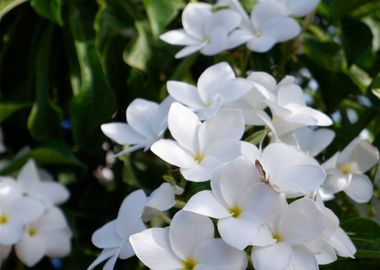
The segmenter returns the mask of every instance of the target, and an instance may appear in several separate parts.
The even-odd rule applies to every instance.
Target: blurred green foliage
[[[316,12],[302,19],[303,33],[296,39],[276,46],[266,54],[249,53],[244,47],[213,57],[195,55],[182,60],[173,59],[177,49],[159,40],[159,34],[180,27],[180,14],[187,0],[0,0],[0,121],[8,151],[2,158],[11,160],[9,165],[1,169],[0,173],[4,175],[16,172],[28,158],[33,158],[52,173],[71,190],[71,200],[63,206],[74,234],[72,254],[63,260],[62,269],[68,270],[85,269],[96,257],[99,251],[91,245],[91,233],[108,220],[113,219],[123,198],[139,186],[148,192],[159,185],[168,168],[151,153],[138,152],[118,160],[112,167],[115,181],[107,181],[100,172],[102,168],[107,167],[106,153],[116,149],[101,133],[100,124],[112,121],[125,121],[125,109],[134,98],[139,97],[159,101],[167,95],[165,84],[168,79],[194,81],[207,66],[220,61],[227,61],[235,67],[238,74],[244,77],[249,70],[260,70],[272,73],[278,80],[287,74],[295,75],[312,99],[312,105],[330,114],[335,121],[334,126],[337,135],[332,145],[320,157],[321,162],[342,148],[366,128],[376,147],[380,148],[380,3],[376,0],[323,0]],[[341,196],[336,203],[329,205],[343,220],[342,226],[350,233],[359,250],[356,260],[340,260],[322,269],[380,269],[380,228],[375,222],[355,217],[357,213],[349,200]],[[116,269],[144,269],[135,257],[117,265]],[[46,259],[32,269],[55,269],[50,260]],[[7,269],[22,269],[13,256],[3,267]],[[255,1],[244,1],[245,6],[252,6]]]

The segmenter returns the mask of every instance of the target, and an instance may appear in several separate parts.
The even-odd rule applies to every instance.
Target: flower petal
[[[290,269],[295,270],[307,269],[310,270],[317,270],[319,269],[317,260],[314,254],[313,254],[304,247],[302,246],[297,246],[293,248],[293,255],[290,264]]]
[[[185,211],[181,211],[176,213],[172,220],[169,231],[169,237],[171,246],[176,255],[182,259],[192,257],[195,251],[200,244],[205,241],[208,241],[214,238],[214,227],[212,221],[207,217],[190,212]]]
[[[352,174],[351,179],[348,185],[345,187],[344,192],[352,199],[356,202],[359,203],[366,203],[372,198],[373,188],[372,182],[369,179],[366,175],[356,174]]]
[[[116,220],[107,223],[93,233],[92,238],[91,237],[92,242],[96,247],[104,249],[115,248],[119,247],[121,242],[121,239],[116,230]]]
[[[175,166],[182,168],[193,168],[196,164],[192,155],[187,151],[180,146],[176,141],[164,139],[161,139],[153,144],[151,147],[151,151],[165,161]]]
[[[187,45],[185,46],[191,45],[195,45],[199,44],[199,41],[190,36],[187,32],[182,29],[177,29],[179,30],[175,30],[169,31],[161,35],[160,34],[160,39],[170,44],[175,45]]]
[[[34,160],[28,160],[22,168],[19,173],[17,177],[17,182],[21,184],[25,192],[28,192],[41,181],[38,173],[36,164],[35,164]]]
[[[142,142],[145,138],[126,123],[109,123],[105,124],[102,124],[101,127],[102,132],[108,137],[117,143],[121,145],[130,144],[138,144]]]
[[[135,234],[130,236],[129,240],[135,252],[137,257],[147,266],[152,269],[181,269],[182,265],[181,260],[174,254],[170,245],[169,238],[169,233],[167,229],[159,228],[151,228]]]
[[[287,269],[293,255],[293,249],[288,243],[284,242],[280,242],[278,243],[264,247],[255,247],[252,252],[252,261],[255,269],[260,270],[280,270]]]
[[[210,4],[202,3],[189,3],[184,10],[182,14],[182,24],[186,32],[195,38],[202,40],[205,34],[203,29],[206,20],[212,15],[211,6]]]
[[[104,249],[100,254],[91,264],[87,269],[87,270],[91,270],[95,268],[97,265],[110,258],[114,256],[115,257],[117,258],[118,249]]]
[[[158,134],[154,134],[150,124],[155,115],[159,109],[159,105],[157,103],[142,99],[138,98],[130,103],[127,109],[126,113],[128,122],[131,127],[141,134],[146,138],[151,138],[151,137],[155,138]]]
[[[217,201],[212,192],[208,190],[206,190],[197,193],[190,198],[183,209],[183,210],[192,212],[214,218],[218,219],[228,217],[231,215],[225,207]]]
[[[46,247],[44,242],[42,238],[38,237],[32,237],[24,236],[15,246],[16,255],[23,263],[29,267],[32,267],[38,263],[44,256],[46,251]]]
[[[181,103],[194,109],[198,109],[204,107],[204,105],[201,99],[200,98],[196,87],[192,85],[183,82],[175,81],[168,81],[167,84],[167,88],[170,95],[176,100]]]
[[[255,216],[247,212],[243,212],[238,218],[230,217],[218,220],[218,230],[223,240],[228,244],[240,250],[244,250],[248,245],[252,245],[259,231],[260,223]]]

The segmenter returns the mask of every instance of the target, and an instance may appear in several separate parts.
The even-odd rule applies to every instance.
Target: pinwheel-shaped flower
[[[220,107],[228,104],[240,98],[252,89],[252,83],[242,78],[236,78],[234,71],[228,63],[222,62],[206,69],[200,76],[196,87],[186,83],[175,81],[168,81],[167,86],[169,94],[176,100],[192,109],[198,116],[202,120],[206,119],[216,114]]]
[[[232,246],[242,250],[253,243],[259,231],[260,225],[264,224],[272,220],[279,212],[285,202],[284,196],[276,192],[270,187],[260,181],[254,164],[244,157],[240,157],[235,160],[218,168],[211,180],[212,191],[202,191],[194,195],[185,206],[184,210],[193,212],[218,219],[218,230],[223,240]]]
[[[175,45],[182,45],[187,46],[175,55],[176,58],[181,58],[199,51],[205,55],[213,55],[221,52],[227,49],[229,44],[229,33],[233,30],[240,24],[241,18],[239,14],[231,10],[224,9],[215,11],[212,10],[212,5],[204,3],[189,3],[184,10],[182,14],[182,19],[183,29],[173,30],[163,34],[159,37],[167,43]]]
[[[189,212],[181,211],[174,216],[169,229],[159,228],[152,228],[135,234],[130,237],[130,241],[137,256],[145,265],[154,270],[175,270],[179,269],[192,270],[198,269],[207,270],[211,270],[215,269],[222,270],[243,270],[247,265],[247,259],[245,253],[229,246],[222,239],[214,239],[214,226],[209,218]]]
[[[326,161],[323,165],[327,172],[327,178],[325,183],[322,188],[323,193],[332,195],[338,192],[343,191],[353,200],[359,203],[364,203],[369,201],[372,196],[373,186],[368,177],[364,174],[379,161],[379,151],[367,141],[360,139],[355,139],[341,152],[336,153],[333,157]]]
[[[240,112],[236,110],[222,110],[218,114],[202,123],[194,112],[179,103],[173,103],[170,109],[168,119],[168,124],[171,134],[176,141],[167,139],[161,139],[152,145],[151,150],[163,160],[180,168],[181,173],[186,180],[198,182],[210,180],[213,173],[216,168],[223,163],[234,159],[240,155],[241,151],[241,144],[240,140],[244,131],[244,121]]]
[[[128,107],[126,111],[126,116],[128,123],[109,123],[101,125],[101,129],[105,135],[121,145],[131,145],[131,147],[118,153],[117,156],[129,153],[139,149],[148,150],[152,144],[162,136],[167,127],[167,114],[172,101],[173,100],[169,97],[159,104],[142,99],[135,99]]]
[[[52,207],[46,211],[39,219],[25,227],[24,233],[20,240],[15,245],[16,256],[25,264],[29,267],[32,267],[38,263],[45,255],[52,258],[64,257],[71,251],[71,245],[70,241],[71,237],[71,233],[64,216],[61,210],[56,207]]]
[[[228,1],[232,8],[240,10],[242,13],[243,21],[240,26],[240,28],[232,32],[230,39],[230,48],[236,47],[244,42],[250,50],[257,52],[267,52],[277,43],[286,41],[292,39],[300,33],[301,29],[299,25],[295,20],[284,15],[284,12],[280,5],[269,2],[261,2],[254,6],[252,10],[250,19],[242,8],[236,6],[241,4],[237,1],[232,0]]]
[[[318,269],[318,264],[315,255],[304,246],[304,244],[320,236],[324,229],[322,214],[313,201],[308,199],[300,199],[287,206],[285,206],[280,215],[273,222],[269,224],[267,228],[260,231],[261,234],[266,234],[269,245],[265,245],[262,241],[259,246],[254,246],[252,253],[252,259],[255,269],[260,270],[269,269],[273,270],[292,269],[296,270],[311,269]]]

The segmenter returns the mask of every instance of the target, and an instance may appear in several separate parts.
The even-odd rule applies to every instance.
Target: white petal
[[[228,45],[228,49],[231,49],[241,45],[247,42],[252,39],[253,36],[252,33],[246,30],[242,29],[238,29],[236,30],[235,30],[229,35],[228,40],[229,40]]]
[[[124,123],[109,123],[107,124],[102,124],[101,127],[102,132],[108,137],[110,138],[117,143],[121,145],[130,144],[136,144],[141,143],[144,139],[144,137],[139,133],[129,126],[128,124]]]
[[[274,37],[277,41],[278,42],[283,42],[291,39],[295,37],[300,34],[301,30],[301,28],[297,21],[291,18],[285,17],[276,17],[266,22],[266,23],[263,27],[263,32],[266,35]]]
[[[275,38],[271,36],[261,36],[259,37],[255,37],[248,42],[247,43],[247,47],[252,51],[262,53],[269,51],[276,43],[277,42]]]
[[[244,132],[244,119],[240,111],[236,110],[221,110],[218,114],[204,122],[201,126],[199,130],[199,144],[201,151],[206,150],[208,146],[217,141],[222,140],[240,140]]]
[[[17,257],[25,264],[29,267],[32,267],[38,263],[44,256],[46,251],[46,247],[44,241],[39,237],[31,237],[25,236],[15,245],[15,249]]]
[[[335,251],[331,245],[325,240],[321,238],[318,238],[314,240],[309,242],[305,245],[307,248],[309,250],[314,254],[317,260],[318,264],[328,264],[333,262],[337,260],[337,256]]]
[[[308,107],[301,107],[294,110],[295,116],[308,116],[313,118],[316,122],[316,124],[315,125],[320,126],[328,126],[332,125],[333,122],[332,121],[327,115],[323,113],[318,110]],[[312,122],[310,125],[314,125]]]
[[[232,68],[227,62],[222,62],[209,67],[205,70],[200,76],[197,83],[197,87],[199,92],[199,94],[204,103],[211,101],[213,97],[215,92],[214,88],[224,81],[235,78],[235,74]]]
[[[362,172],[363,173],[367,171],[376,164],[379,160],[379,153],[377,149],[377,148],[372,145],[366,140],[354,140],[352,144],[353,144],[352,151],[350,151],[349,156],[347,159],[349,161],[355,161],[359,167],[361,173]],[[346,155],[346,152],[349,152],[349,146],[346,146],[347,150],[345,149],[341,152],[342,157]]]
[[[15,244],[21,237],[23,233],[23,225],[20,221],[16,219],[10,218],[7,224],[1,225],[0,228],[0,245],[9,246]]]
[[[372,183],[366,175],[356,174],[352,174],[350,183],[345,187],[344,191],[350,198],[359,203],[365,203],[369,201],[372,197],[373,190],[373,186]]]
[[[290,269],[295,270],[301,270],[305,269],[312,270],[319,270],[318,263],[316,259],[316,258],[312,253],[302,246],[298,246],[293,248],[293,255],[290,264]]]
[[[317,207],[314,201],[307,199],[300,199],[295,201],[283,210],[282,215],[280,219],[279,226],[279,231],[284,241],[293,245],[301,244],[314,239],[319,236],[322,232],[324,228],[323,215]]]
[[[223,9],[214,13],[208,18],[207,19],[205,23],[205,33],[207,34],[211,34],[215,28],[223,28],[227,33],[233,30],[237,27],[238,27],[241,21],[241,19],[240,15],[236,12],[229,9]]]
[[[284,17],[285,13],[284,7],[280,5],[273,1],[261,1],[256,5],[252,11],[250,18],[253,25],[259,30],[261,30],[265,25],[268,21],[278,17]]]
[[[345,257],[349,257],[354,258],[354,254],[356,253],[356,248],[349,237],[348,236],[341,228],[338,228],[334,235],[329,239],[329,243],[333,246],[339,256]]]
[[[109,248],[114,248],[119,247],[122,239],[119,236],[116,230],[116,221],[114,220],[112,221],[107,223],[100,228],[96,230],[93,234],[91,239],[93,244],[97,247],[102,249]]]
[[[168,183],[163,183],[156,189],[151,193],[145,205],[147,207],[149,207],[157,209],[161,211],[165,211],[171,208],[175,205],[175,197],[174,188]]]
[[[321,0],[293,0],[291,1],[287,1],[287,7],[288,15],[291,16],[301,17],[305,16],[310,13],[314,10],[316,9],[316,7],[320,1]]]
[[[17,177],[17,181],[21,184],[24,190],[24,191],[28,192],[36,185],[40,182],[40,178],[38,174],[37,167],[34,161],[35,160],[28,160],[22,168],[19,173]]]
[[[161,35],[160,34],[160,39],[170,44],[175,45],[194,45],[199,44],[199,41],[195,39],[192,37],[182,29],[177,29],[179,30],[175,30],[169,31]]]
[[[196,109],[204,107],[204,105],[201,99],[200,98],[196,87],[192,85],[183,82],[173,81],[168,81],[167,84],[167,88],[169,93],[174,99],[183,104],[192,108]]]
[[[252,252],[252,261],[255,269],[260,270],[282,270],[287,268],[293,255],[293,250],[291,246],[285,242],[281,242],[265,247],[255,247]]]
[[[104,249],[100,254],[91,264],[87,269],[87,270],[91,270],[95,268],[97,265],[110,258],[113,256],[114,256],[117,258],[118,249]]]
[[[190,212],[186,211],[179,211],[173,218],[170,226],[169,233],[169,237],[172,249],[181,259],[185,259],[191,257],[196,249],[202,242],[210,240],[214,238],[214,227],[212,221],[207,217]]]
[[[181,168],[180,170],[182,175],[186,180],[196,182],[202,182],[210,180],[215,170],[220,164],[221,162],[217,159],[213,157],[209,156],[206,156],[203,161],[199,164],[195,164],[192,168],[186,168],[188,169]]]
[[[198,51],[206,45],[206,42],[205,42],[194,45],[188,46],[187,46],[179,51],[175,56],[177,59],[185,57],[194,53]]]
[[[232,270],[230,269],[238,270],[242,270],[246,269],[247,265],[247,258],[245,253],[233,248],[226,244],[223,240],[219,239],[215,239],[205,243],[198,248],[193,256],[199,261],[196,267],[197,270],[209,270],[213,269],[224,270]]]
[[[136,224],[138,222],[142,223],[141,219],[147,199],[147,198],[143,190],[138,190],[129,194],[123,201],[120,207],[116,221],[116,230],[123,239],[125,236],[129,236],[131,230]]]
[[[147,266],[152,269],[181,269],[182,265],[181,261],[173,252],[170,245],[169,238],[169,233],[167,229],[159,228],[152,228],[130,236],[129,240],[135,252],[137,257]]]
[[[220,89],[218,89],[218,92],[222,95],[223,99],[223,105],[228,104],[242,97],[252,89],[252,83],[246,80],[241,78],[236,78],[238,79],[229,80],[225,81]]]
[[[335,136],[335,132],[331,130],[323,128],[314,131],[309,128],[302,128],[295,131],[294,133],[296,137],[298,143],[303,151],[307,153],[311,156],[316,156],[322,151],[331,143]]]
[[[187,151],[180,146],[176,141],[170,140],[161,139],[153,144],[151,147],[151,151],[162,159],[170,164],[174,165],[181,168],[190,168],[196,165],[193,156]]]
[[[138,98],[130,103],[127,109],[126,113],[128,122],[130,126],[145,137],[148,138],[157,136],[157,134],[154,134],[150,124],[155,115],[159,109],[159,105],[157,103],[142,99]]]
[[[325,193],[334,194],[339,192],[345,189],[349,183],[348,177],[337,170],[329,170],[325,181],[322,187],[322,188]]]
[[[252,244],[254,245],[252,246],[262,246],[262,247],[271,245],[276,243],[277,240],[274,239],[272,234],[272,230],[270,229],[268,225],[262,225],[259,227],[259,231],[257,235]]]
[[[229,45],[228,32],[223,28],[218,28],[214,29],[207,43],[200,51],[203,54],[209,56],[217,54],[227,49]]]
[[[189,3],[184,10],[182,14],[182,23],[184,28],[187,33],[196,38],[200,39],[200,40],[204,38],[204,28],[205,22],[212,14],[211,9],[211,5],[204,3]]]
[[[200,126],[200,122],[198,118],[195,113],[188,108],[176,102],[171,105],[168,116],[168,126],[172,136],[178,143],[180,145],[191,153],[196,154],[198,147],[198,142],[197,138],[198,134],[198,130]]]
[[[306,194],[319,188],[322,184],[326,178],[326,174],[323,168],[319,166],[313,165],[298,165],[289,167],[286,171],[282,171],[277,173],[272,176],[273,183],[280,188],[283,192],[288,193],[299,193]]]
[[[270,91],[274,91],[276,87],[277,84],[275,79],[269,74],[265,72],[255,71],[257,72],[252,72],[248,75],[247,79],[259,84],[263,86],[268,90]]]
[[[256,217],[250,213],[244,212],[237,218],[231,217],[218,220],[218,230],[223,240],[230,245],[240,250],[245,249],[248,245],[252,245],[259,231],[260,224]]]
[[[289,104],[296,104],[302,106],[306,106],[305,102],[305,98],[304,94],[302,90],[298,85],[294,84],[282,84],[278,89],[277,97],[277,101],[278,105],[283,106],[285,106]]]
[[[183,210],[188,211],[218,219],[227,217],[231,215],[225,207],[217,201],[211,191],[206,190],[197,193],[190,198],[183,209]]]
[[[67,256],[70,253],[71,249],[71,233],[66,230],[56,230],[58,231],[53,231],[49,233],[49,234],[45,236],[46,250],[46,255],[52,258],[63,257]]]
[[[167,129],[168,125],[168,113],[171,106],[174,101],[174,100],[171,96],[167,96],[159,105],[158,109],[154,115],[151,122],[150,123],[154,133],[158,135],[162,135],[165,130]]]
[[[33,190],[33,194],[30,194],[30,195],[43,200],[45,202],[56,205],[63,203],[68,200],[70,194],[69,193],[68,189],[62,185],[62,184],[51,181],[52,182],[44,181]]]
[[[25,224],[27,224],[31,223],[36,220],[42,215],[45,210],[45,208],[42,203],[36,200],[27,198],[28,197],[24,197],[16,199],[12,202],[11,209],[12,215],[16,216]]]

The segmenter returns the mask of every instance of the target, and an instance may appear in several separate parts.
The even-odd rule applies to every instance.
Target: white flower
[[[267,52],[277,43],[289,40],[297,36],[301,32],[301,28],[295,20],[284,15],[284,13],[280,5],[269,2],[260,2],[252,8],[250,20],[243,9],[235,7],[240,4],[236,1],[228,1],[232,3],[232,8],[238,9],[242,12],[243,22],[238,30],[232,31],[230,39],[230,48],[236,47],[244,42],[251,51],[260,52]]]
[[[320,1],[321,0],[260,0],[261,2],[277,4],[283,11],[283,14],[287,16],[301,17],[305,16],[315,10]]]
[[[168,81],[167,86],[169,94],[179,102],[191,108],[199,117],[202,120],[206,119],[216,114],[220,107],[230,103],[242,97],[252,88],[252,84],[242,78],[236,78],[234,71],[228,63],[222,62],[207,68],[200,76],[196,87],[186,83],[175,81]]]
[[[93,233],[92,237],[92,241],[94,245],[103,250],[99,256],[88,268],[88,270],[94,269],[99,264],[108,259],[103,269],[108,270],[113,269],[118,258],[122,259],[126,259],[135,255],[128,239],[130,235],[141,231],[145,229],[145,226],[141,218],[146,202],[146,195],[141,189],[128,195],[123,201],[116,219],[109,222]]]
[[[162,40],[170,44],[187,46],[175,55],[176,58],[181,58],[199,51],[205,55],[213,55],[222,52],[228,48],[229,40],[229,33],[233,30],[240,24],[241,18],[239,14],[231,10],[224,9],[215,11],[212,10],[212,5],[204,3],[189,3],[184,10],[182,14],[182,24],[184,29],[173,30],[163,34],[160,37]]]
[[[214,239],[214,228],[212,222],[209,218],[189,212],[181,211],[174,216],[169,229],[159,228],[148,229],[139,233],[135,234],[130,237],[130,241],[137,256],[145,265],[154,270],[171,270],[182,269],[191,270],[195,269],[210,270],[216,269],[221,270],[243,270],[247,265],[247,259],[245,253],[229,246],[222,239]]]
[[[311,269],[318,269],[318,264],[315,255],[307,249],[304,244],[320,236],[324,229],[324,225],[321,212],[312,200],[306,199],[299,199],[283,209],[280,216],[270,223],[268,227],[260,232],[267,235],[267,244],[261,242],[259,246],[254,246],[252,253],[252,259],[254,267],[258,270],[269,269],[273,270],[292,269],[296,270]]]
[[[274,135],[278,137],[302,127],[309,126],[328,126],[332,124],[331,119],[323,113],[306,105],[304,95],[302,89],[297,84],[288,82],[277,85],[277,93],[275,101],[267,100],[265,101],[270,108],[272,115],[272,119],[270,119],[268,115],[262,111],[259,115],[262,120],[271,128],[274,133]]]
[[[328,194],[332,195],[338,192],[343,191],[353,200],[359,203],[363,203],[367,202],[371,199],[373,187],[372,183],[364,173],[365,173],[379,161],[379,151],[367,141],[357,138],[350,143],[343,151],[337,153],[327,161],[323,165],[327,172],[327,178],[322,188],[322,192]]]
[[[68,255],[71,249],[71,233],[64,216],[61,210],[56,207],[50,207],[39,219],[25,227],[24,233],[20,240],[15,245],[16,256],[25,264],[29,267],[32,267],[38,263],[45,255],[52,258],[63,257]]]
[[[9,178],[2,178],[0,184],[0,245],[4,245],[6,246],[14,244],[19,240],[23,232],[24,226],[33,222],[41,216],[45,210],[45,207],[39,201],[22,196],[21,190],[18,184],[13,180]]]
[[[325,171],[316,160],[291,146],[281,143],[271,143],[262,152],[261,156],[257,156],[255,149],[251,147],[245,147],[244,155],[256,164],[257,169],[260,175],[261,180],[266,183],[278,192],[283,192],[288,197],[306,195],[319,188],[324,181],[327,173]]]
[[[149,221],[151,218],[160,214],[160,212],[167,211],[175,205],[175,188],[168,183],[162,183],[158,188],[153,191],[147,199],[143,213],[142,217],[144,221]]]
[[[22,168],[19,173],[17,177],[17,183],[21,186],[23,194],[27,195],[28,197],[33,198],[39,200],[44,203],[48,207],[60,204],[66,201],[69,197],[69,191],[61,184],[56,182],[49,179],[43,179],[38,171],[36,164],[33,160],[29,160]]]
[[[181,174],[188,180],[198,182],[210,180],[215,169],[223,163],[232,160],[240,155],[241,147],[240,139],[244,132],[244,120],[240,112],[236,110],[221,110],[218,114],[202,123],[199,119],[196,114],[186,107],[178,103],[173,103],[170,109],[168,117],[168,124],[171,134],[176,141],[165,139],[160,140],[152,145],[151,150],[162,159],[170,164],[180,167]]]
[[[142,99],[135,99],[128,107],[126,111],[126,116],[128,123],[109,123],[101,125],[101,129],[105,135],[121,145],[131,145],[133,146],[118,153],[117,156],[129,153],[139,149],[144,149],[144,151],[148,150],[152,144],[162,136],[167,127],[167,113],[171,104],[172,100],[169,96],[160,104]]]
[[[260,225],[271,221],[280,211],[285,200],[283,196],[275,192],[272,188],[261,182],[258,175],[254,164],[244,157],[240,157],[235,160],[222,166],[217,169],[211,181],[211,185],[212,191],[202,191],[192,196],[184,208],[184,210],[218,219],[218,230],[223,240],[235,248],[242,250],[253,243],[259,230]]]

